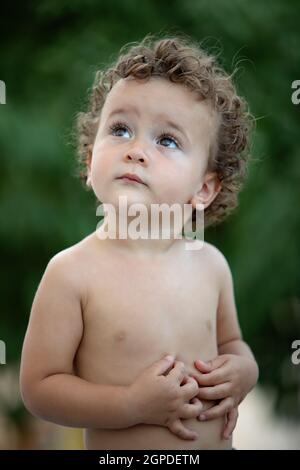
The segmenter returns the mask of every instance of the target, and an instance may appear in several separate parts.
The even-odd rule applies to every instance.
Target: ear
[[[86,160],[85,161],[87,169],[87,176],[86,185],[89,187],[91,187],[91,165],[92,157],[93,145],[89,144],[91,145],[88,145],[87,150]]]
[[[194,194],[190,201],[190,202],[195,210],[197,204],[203,204],[205,209],[211,204],[221,190],[221,183],[218,177],[216,172],[210,172],[205,174],[202,184],[201,188]]]

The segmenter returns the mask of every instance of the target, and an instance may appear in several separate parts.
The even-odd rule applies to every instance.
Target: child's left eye
[[[171,142],[175,143],[176,147],[174,148],[179,148],[179,145],[176,139],[172,136],[168,134],[164,133],[163,133],[160,138],[160,140],[169,140]]]

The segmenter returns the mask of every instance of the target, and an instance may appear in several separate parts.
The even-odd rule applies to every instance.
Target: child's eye
[[[128,132],[129,134],[129,130],[128,128],[124,123],[120,122],[116,122],[110,126],[110,131],[113,133],[117,133],[117,131],[121,130],[122,131],[124,130]],[[118,133],[119,134],[115,134],[120,137],[123,135]]]
[[[125,123],[121,122],[117,122],[110,125],[109,129],[111,133],[112,133],[118,137],[122,137],[123,135],[123,131],[130,133],[130,130]],[[163,132],[160,136],[159,140],[160,142],[165,140],[175,144],[175,148],[174,146],[173,149],[180,148],[180,145],[177,140],[173,135],[169,133]],[[162,145],[168,148],[173,148],[168,145]]]
[[[170,134],[164,133],[160,136],[160,141],[166,140],[171,142],[175,143],[176,147],[174,148],[179,148],[180,146],[178,142],[175,138],[175,137]],[[169,145],[168,147],[170,148]]]

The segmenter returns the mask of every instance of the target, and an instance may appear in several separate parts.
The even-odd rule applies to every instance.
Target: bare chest
[[[136,371],[167,353],[174,354],[179,359],[191,362],[197,357],[205,358],[214,354],[216,346],[216,314],[218,295],[211,274],[206,270],[198,269],[186,262],[173,263],[169,265],[154,262],[142,263],[121,262],[107,265],[105,270],[90,270],[94,274],[89,283],[88,302],[84,312],[85,331],[82,346],[87,357],[98,358],[109,358],[109,362],[112,367],[121,371],[131,365],[132,371]]]
[[[192,273],[188,276],[182,277],[182,273],[179,268],[177,273],[153,269],[139,273],[135,270],[129,270],[123,273],[116,270],[115,274],[104,280],[100,289],[101,293],[101,301],[99,297],[100,292],[93,291],[92,296],[92,307],[101,312],[102,319],[112,320],[114,330],[119,331],[121,326],[127,331],[142,328],[147,330],[159,327],[171,329],[173,333],[185,324],[189,328],[196,319],[198,324],[207,322],[211,316],[207,310],[211,313],[214,306],[215,297],[213,288],[205,277],[195,279]]]

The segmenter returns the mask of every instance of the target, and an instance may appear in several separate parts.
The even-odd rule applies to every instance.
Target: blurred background
[[[6,2],[1,5],[0,32],[0,79],[6,83],[6,104],[0,104],[1,212],[0,239],[1,265],[0,281],[2,303],[0,319],[0,340],[6,344],[5,360],[0,361],[0,449],[57,448],[65,449],[82,448],[81,431],[61,427],[32,418],[20,401],[18,377],[22,345],[35,292],[49,259],[56,253],[77,242],[95,229],[97,221],[93,194],[87,192],[76,177],[76,160],[70,137],[75,114],[84,108],[88,90],[92,85],[95,71],[115,59],[121,46],[129,42],[141,40],[147,33],[175,34],[181,31],[202,42],[208,52],[218,53],[220,62],[229,73],[238,66],[236,78],[239,92],[249,101],[251,112],[257,119],[253,145],[254,159],[247,184],[241,195],[239,208],[225,223],[206,232],[206,240],[216,245],[226,256],[232,269],[235,285],[236,301],[244,337],[254,351],[260,367],[259,385],[240,406],[240,419],[235,435],[235,445],[239,448],[289,448],[300,449],[300,366],[292,362],[292,342],[300,338],[300,249],[299,244],[300,222],[300,157],[299,128],[300,106],[292,103],[292,82],[300,79],[300,55],[299,2],[295,0],[262,2],[258,0],[213,0],[147,0],[140,2],[133,0],[42,0],[38,2]]]

